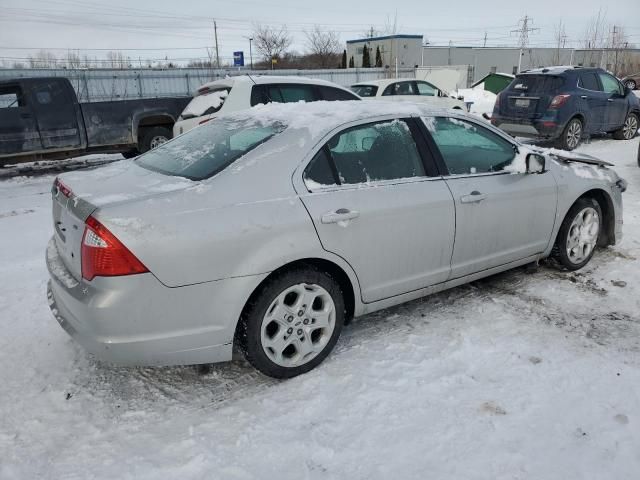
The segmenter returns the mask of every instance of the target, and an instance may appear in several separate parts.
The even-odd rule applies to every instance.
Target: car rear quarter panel
[[[306,143],[309,139],[282,134],[289,140],[276,139],[260,147],[213,178],[196,183],[191,187],[165,195],[115,205],[98,210],[94,215],[122,241],[163,284],[173,287],[229,278],[260,274],[271,271],[297,259],[313,257],[326,258],[312,223],[292,184],[291,174],[307,149]]]

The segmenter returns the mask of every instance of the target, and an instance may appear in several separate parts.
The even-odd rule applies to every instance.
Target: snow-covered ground
[[[625,237],[621,245],[599,252],[585,270],[566,274],[545,266],[533,274],[520,269],[359,319],[345,329],[336,350],[316,371],[283,383],[263,377],[241,361],[215,366],[209,374],[200,375],[192,368],[117,368],[95,362],[61,330],[49,312],[45,292],[47,277],[43,254],[51,231],[49,191],[53,176],[19,177],[0,182],[0,479],[69,478],[165,479],[177,478],[255,479],[376,478],[421,479],[638,479],[640,461],[640,170],[635,162],[639,138],[632,141],[595,140],[579,149],[612,162],[629,184],[625,199]]]

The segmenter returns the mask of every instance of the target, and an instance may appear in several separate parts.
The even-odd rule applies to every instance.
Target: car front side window
[[[339,183],[348,185],[425,176],[425,172],[421,157],[408,125],[404,120],[393,120],[362,125],[350,128],[334,136],[326,145],[337,174]],[[326,173],[321,177],[328,181],[329,177]],[[322,170],[327,171],[323,166]]]
[[[608,74],[600,73],[599,75],[601,82],[603,86],[603,90],[607,93],[616,94],[623,94],[622,89],[620,84],[615,78]]]
[[[476,174],[501,171],[515,158],[515,150],[512,144],[485,128],[467,121],[449,117],[431,117],[423,119],[440,152],[450,175]]]
[[[436,96],[437,94],[437,88],[430,84],[426,82],[422,82],[418,81],[420,82],[416,82],[417,86],[418,94],[422,96]]]

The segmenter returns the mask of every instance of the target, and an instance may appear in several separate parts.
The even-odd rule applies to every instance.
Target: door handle
[[[321,219],[321,223],[326,224],[339,223],[337,222],[348,221],[356,218],[360,215],[358,211],[350,210],[345,208],[341,208],[333,212],[329,212],[322,215]]]
[[[581,99],[585,99],[585,100],[589,98],[587,95],[581,95],[580,97]]]
[[[462,196],[460,199],[461,203],[478,203],[486,199],[487,195],[482,193],[478,191],[474,191],[470,193],[470,194]]]
[[[613,99],[609,98],[606,100],[609,102],[613,102]]]

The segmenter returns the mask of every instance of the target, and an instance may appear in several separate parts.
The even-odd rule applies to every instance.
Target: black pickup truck
[[[75,92],[68,79],[57,77],[41,77],[0,81],[0,166],[19,162],[46,159],[64,159],[88,153],[121,153],[128,158],[144,152],[171,138],[173,124],[189,101],[190,97],[156,98],[85,103],[79,103]]]

